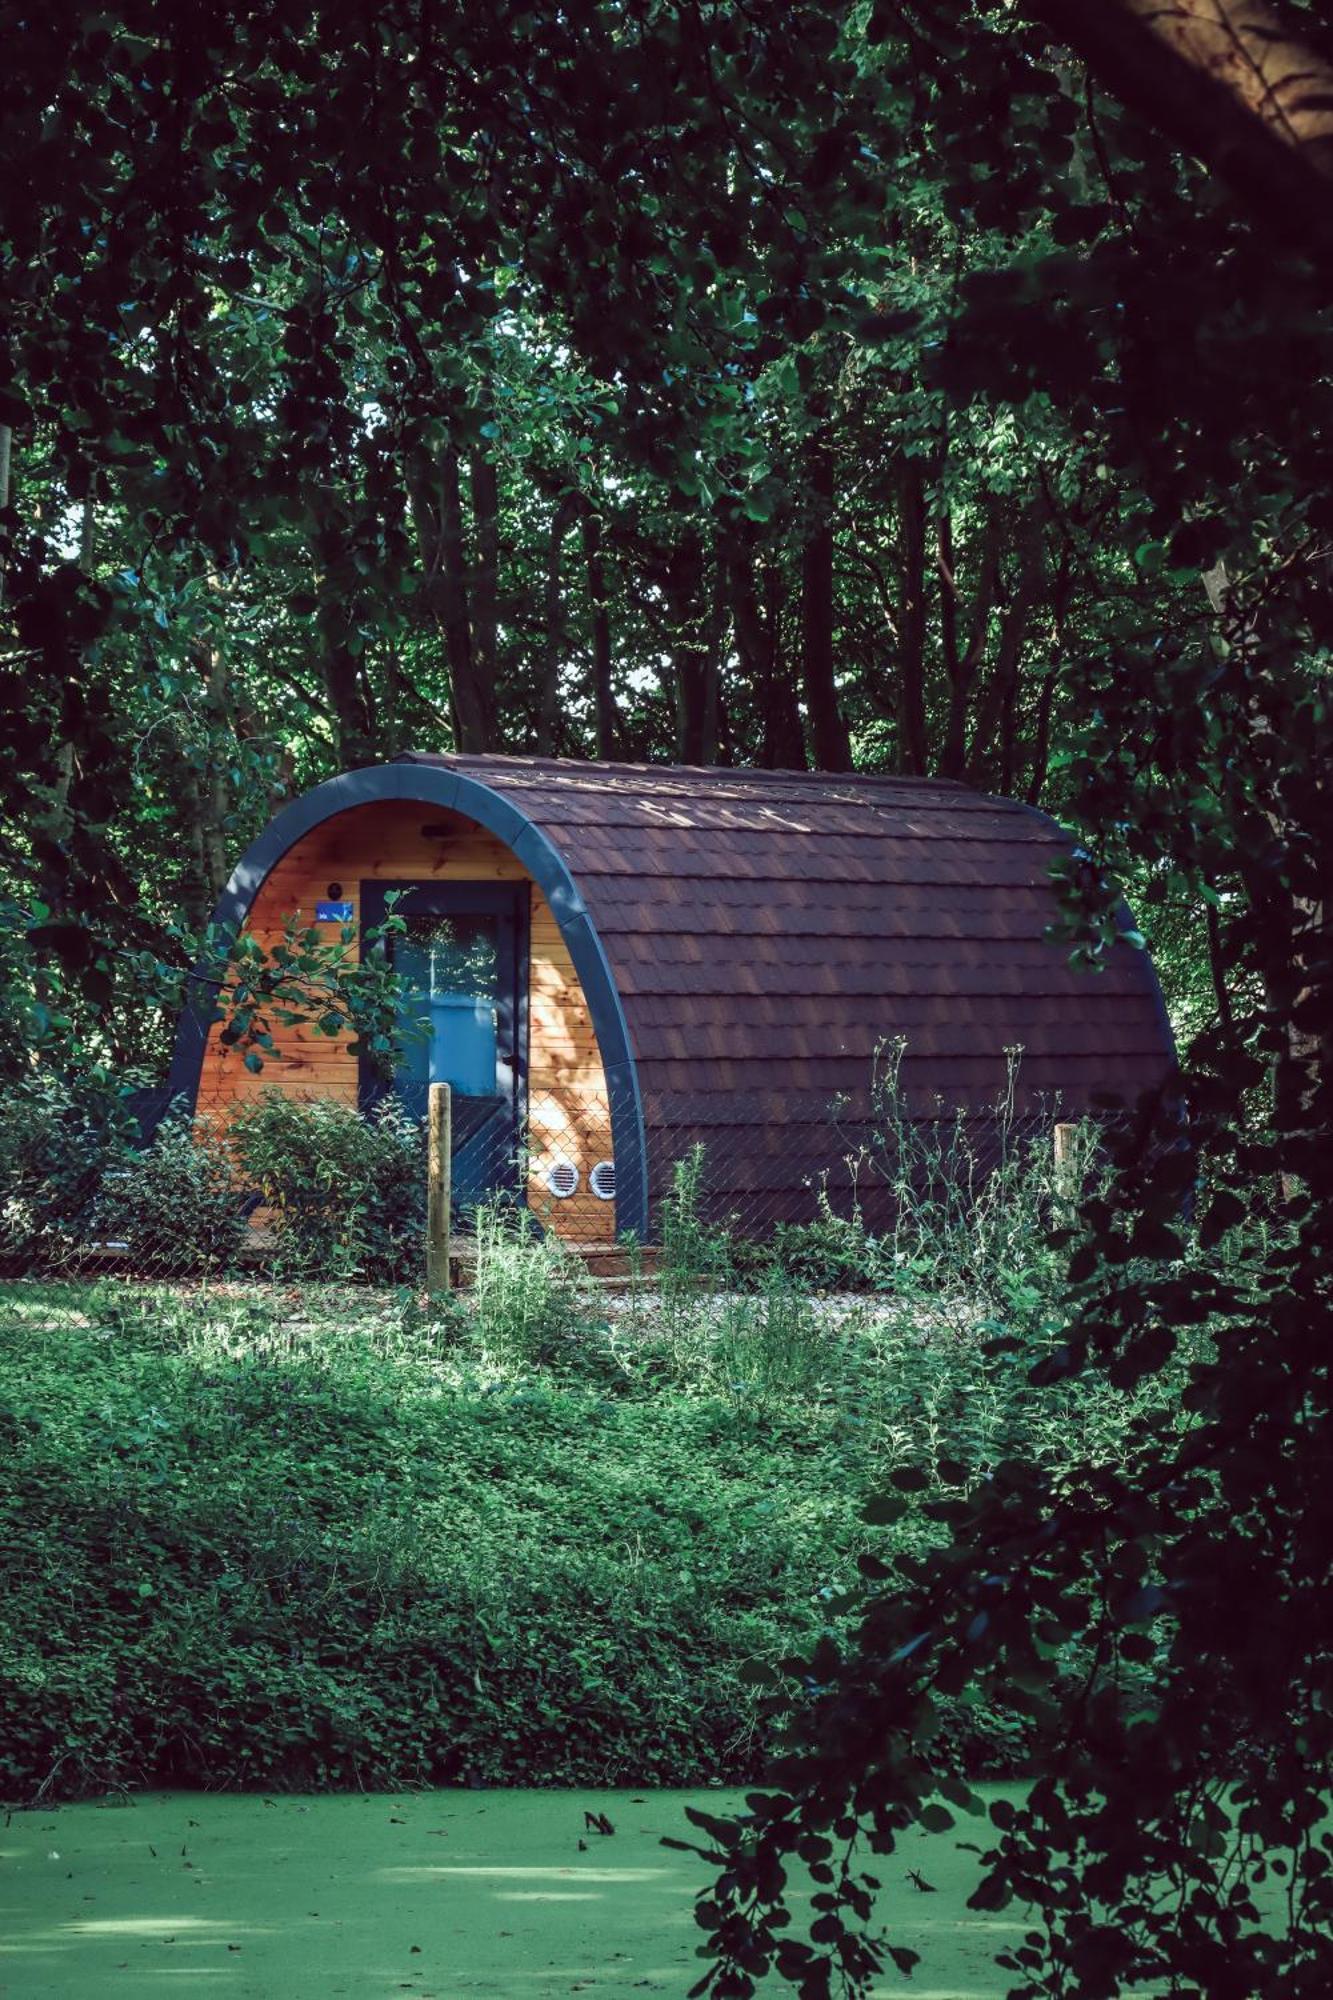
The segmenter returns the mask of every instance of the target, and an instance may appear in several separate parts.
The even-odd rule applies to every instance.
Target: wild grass
[[[475,1210],[475,1281],[465,1309],[481,1349],[504,1367],[557,1365],[575,1352],[591,1311],[591,1296],[582,1264],[553,1233],[542,1231],[527,1209],[500,1198]]]

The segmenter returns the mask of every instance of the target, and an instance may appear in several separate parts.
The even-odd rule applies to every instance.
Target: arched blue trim
[[[566,862],[544,831],[510,802],[474,778],[438,766],[406,762],[358,769],[321,783],[286,807],[247,851],[228,882],[213,913],[212,924],[218,936],[237,936],[265,879],[293,846],[327,819],[364,805],[399,799],[456,811],[490,831],[510,849],[545,897],[568,949],[586,999],[606,1076],[617,1181],[616,1214],[618,1232],[646,1241],[648,1201],[647,1150],[641,1089],[626,1016],[605,949]],[[216,1014],[206,968],[196,968],[192,999],[179,1023],[166,1094],[167,1104],[182,1098],[195,1107],[208,1033]]]
[[[1151,955],[1145,946],[1129,944],[1129,936],[1142,937],[1127,898],[1121,896],[1116,909],[1116,922],[1120,940],[1139,962],[1142,984],[1150,1000],[1172,1069],[1178,1068],[1178,1050],[1163,990]],[[1040,822],[1054,834],[1056,843],[1067,853],[1081,845],[1077,835],[1045,810],[1026,801],[1000,799],[994,795],[988,795],[995,803],[1015,806]]]

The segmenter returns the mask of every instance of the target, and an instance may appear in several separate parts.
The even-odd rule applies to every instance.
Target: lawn
[[[679,1998],[700,1972],[691,1902],[704,1877],[692,1857],[661,1847],[661,1835],[687,1832],[681,1808],[693,1799],[716,1809],[727,1793],[443,1790],[405,1795],[291,1796],[155,1794],[121,1805],[87,1803],[13,1814],[0,1839],[0,1993],[8,2000],[86,2000],[119,1993],[185,2000],[204,1991],[226,2000],[321,2000],[337,1995],[445,2000],[467,1993],[522,2000],[584,1992],[609,2000],[656,1992]],[[903,1854],[881,1869],[892,1890],[909,1862],[936,1888],[929,1896],[904,1883],[886,1900],[899,1941],[923,1954],[911,1984],[890,1973],[881,1990],[919,2000],[996,2000],[1008,1983],[990,1959],[1024,1928],[1019,1914],[983,1918],[964,1909],[976,1864],[951,1835],[909,1835]],[[617,1831],[579,1844],[587,1808],[603,1810]]]

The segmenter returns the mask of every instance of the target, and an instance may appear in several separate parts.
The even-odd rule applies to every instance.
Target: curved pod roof
[[[505,841],[547,897],[585,991],[606,1073],[617,1162],[617,1226],[643,1234],[669,1160],[698,1138],[718,1165],[714,1198],[723,1209],[763,1201],[771,1219],[809,1207],[811,1178],[872,1115],[870,1071],[886,1038],[905,1038],[902,1072],[909,1109],[984,1112],[1004,1089],[1009,1051],[1021,1048],[1019,1114],[1057,1097],[1066,1116],[1078,1116],[1101,1093],[1131,1099],[1162,1081],[1174,1055],[1159,988],[1147,954],[1122,943],[1099,973],[1075,971],[1045,933],[1058,908],[1049,870],[1069,842],[1051,820],[1027,807],[938,780],[605,764],[503,757],[422,755],[336,777],[287,806],[242,860],[220,902],[215,922],[239,928],[265,876],[295,842],[326,818],[377,799],[413,799],[462,813]],[[206,1006],[183,1020],[169,1090],[194,1094],[209,1021]],[[843,1103],[842,1139],[832,1134],[830,1102]]]

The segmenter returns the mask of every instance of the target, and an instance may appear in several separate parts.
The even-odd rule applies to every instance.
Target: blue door
[[[425,1118],[429,1084],[444,1081],[451,1085],[453,1142],[452,1169],[454,1206],[461,1212],[501,1190],[518,1190],[519,1118],[526,1050],[527,891],[499,885],[448,883],[367,883],[363,885],[362,922],[366,928],[383,920],[385,892],[399,890],[394,912],[405,920],[405,932],[389,940],[394,968],[405,981],[401,1010],[405,1057],[390,1086],[411,1117]],[[362,1098],[383,1093],[373,1086]]]

